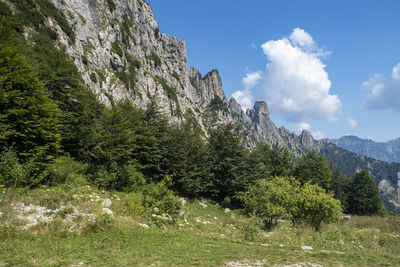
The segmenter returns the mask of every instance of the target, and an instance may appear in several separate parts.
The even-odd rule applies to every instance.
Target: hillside
[[[352,174],[363,166],[367,166],[372,173],[376,182],[387,189],[381,191],[381,195],[390,194],[390,199],[400,206],[398,178],[395,165],[387,169],[385,163],[376,161],[372,166],[361,157],[351,154],[352,161],[343,162],[337,157],[341,150],[331,145],[325,150],[326,143],[315,141],[308,131],[303,131],[299,136],[283,127],[278,128],[271,120],[267,102],[255,102],[253,109],[243,110],[234,98],[227,100],[224,93],[221,79],[217,70],[212,70],[204,76],[193,67],[188,68],[185,41],[161,33],[150,6],[144,0],[112,1],[91,1],[51,0],[58,10],[54,10],[47,0],[35,1],[23,1],[12,3],[2,0],[2,17],[16,29],[17,36],[30,47],[34,47],[33,53],[50,54],[49,58],[32,57],[32,62],[52,61],[49,45],[63,51],[72,59],[80,77],[101,102],[109,106],[121,99],[127,99],[137,107],[146,109],[151,99],[155,99],[163,114],[167,115],[171,121],[180,124],[192,116],[206,137],[216,125],[232,123],[239,125],[248,148],[252,148],[259,141],[286,146],[294,155],[300,155],[311,148],[320,150],[346,173]],[[54,74],[39,66],[39,74],[46,80],[50,80],[57,76],[64,66],[54,60],[54,67],[50,64],[47,68],[56,69]],[[75,85],[78,78],[64,77],[62,81],[67,88]],[[70,140],[70,146],[76,146],[76,142],[86,143],[85,138],[79,137]],[[45,85],[52,86],[62,84],[58,81]],[[9,17],[11,13],[15,13],[13,17]],[[30,18],[24,17],[30,13]]]
[[[398,212],[400,211],[400,163],[390,163],[363,156],[338,147],[328,142],[321,147],[320,153],[326,157],[328,161],[339,167],[341,171],[345,174],[352,176],[358,171],[363,170],[368,170],[375,181],[379,185],[380,193],[385,204],[390,210]]]
[[[395,162],[400,163],[400,138],[386,142],[376,142],[372,140],[366,139],[361,139],[355,136],[344,136],[338,139],[332,139],[331,142],[342,148],[346,149],[355,153],[369,157],[375,158],[379,160],[390,162]]]

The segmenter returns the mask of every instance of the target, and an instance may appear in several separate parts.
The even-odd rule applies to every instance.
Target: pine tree
[[[209,164],[210,168],[208,182],[209,180],[209,191],[212,197],[220,201],[224,200],[229,202],[239,193],[244,191],[247,185],[246,181],[243,177],[243,169],[242,165],[245,161],[247,154],[247,152],[241,142],[239,131],[236,125],[230,124],[217,126],[217,129],[211,131],[209,140],[208,141]]]
[[[382,203],[379,195],[379,191],[377,186],[374,181],[370,176],[368,171],[363,170],[363,171],[357,173],[352,183],[352,190],[350,200],[350,210],[352,214],[363,215],[374,215],[379,214],[382,207]]]
[[[311,150],[300,158],[295,170],[294,174],[297,179],[299,179],[302,184],[304,184],[309,181],[314,184],[318,185],[325,189],[330,190],[331,188],[332,176],[332,172],[324,157]]]

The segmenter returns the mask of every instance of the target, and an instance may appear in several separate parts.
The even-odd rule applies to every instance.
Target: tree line
[[[127,100],[116,102],[109,96],[111,106],[107,107],[98,101],[96,97],[84,83],[76,67],[63,50],[54,48],[56,33],[42,24],[27,20],[23,22],[35,28],[35,33],[27,40],[22,36],[20,21],[5,20],[9,10],[5,3],[0,2],[2,17],[0,34],[0,185],[11,187],[33,187],[43,184],[78,183],[85,182],[108,190],[133,191],[148,184],[166,183],[176,194],[192,198],[209,198],[225,205],[236,207],[249,206],[249,198],[254,187],[265,188],[264,193],[271,187],[266,186],[279,177],[289,181],[294,188],[313,192],[324,200],[325,193],[339,200],[342,210],[347,213],[366,215],[382,213],[383,209],[376,186],[367,171],[358,173],[354,179],[342,175],[338,169],[327,163],[324,157],[312,151],[296,159],[286,148],[260,143],[250,151],[244,145],[240,128],[233,124],[221,125],[214,129],[206,136],[191,113],[187,112],[181,124],[172,124],[160,111],[156,99],[151,99],[145,110],[138,109]],[[59,166],[65,168],[70,167],[72,175],[56,175]],[[300,192],[294,199],[302,199]]]

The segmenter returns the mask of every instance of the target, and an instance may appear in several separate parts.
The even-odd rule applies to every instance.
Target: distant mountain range
[[[391,162],[395,162],[400,163],[400,138],[386,142],[376,142],[372,140],[365,139],[361,139],[355,136],[344,136],[338,139],[332,139],[331,142],[342,148],[346,149],[358,154],[374,158],[379,160]]]

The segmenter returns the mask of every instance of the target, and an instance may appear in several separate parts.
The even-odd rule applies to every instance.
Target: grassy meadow
[[[308,227],[292,227],[290,222],[282,222],[270,232],[259,229],[257,223],[239,210],[229,210],[211,201],[201,200],[187,201],[175,222],[135,203],[135,196],[131,194],[108,192],[85,186],[76,188],[54,187],[44,187],[28,191],[3,189],[0,204],[0,266],[400,266],[400,217],[353,217],[349,220],[342,220],[336,224],[324,225],[320,231],[315,231]]]

